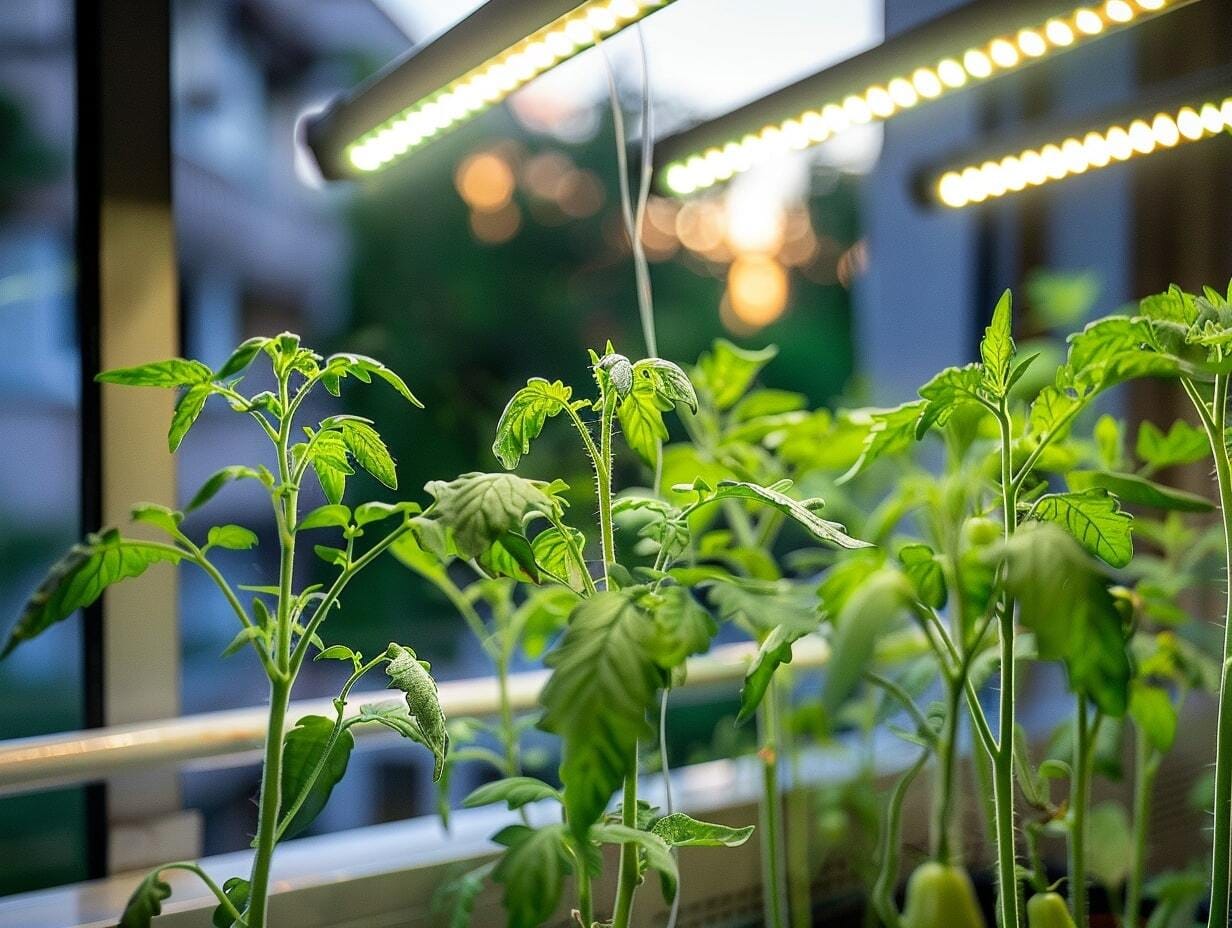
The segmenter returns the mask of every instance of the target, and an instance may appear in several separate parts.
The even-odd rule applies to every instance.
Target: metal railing
[[[221,766],[243,764],[248,753],[260,749],[264,740],[267,715],[263,706],[25,738],[0,742],[0,796],[93,782],[123,771],[175,766],[208,759]],[[689,660],[686,687],[739,682],[757,648],[750,643],[717,646],[707,655]],[[499,712],[499,694],[495,676],[440,683],[440,701],[447,717],[486,716]],[[512,674],[507,685],[514,710],[533,709],[548,675],[547,670]],[[823,640],[810,636],[795,643],[793,666],[806,668],[823,666],[830,652]],[[315,699],[293,702],[287,717],[292,721],[308,714],[334,715],[332,699]],[[352,694],[347,714],[358,714],[358,706],[373,698],[390,698],[388,691]],[[355,734],[368,737],[385,731],[380,726],[361,726],[354,729]]]

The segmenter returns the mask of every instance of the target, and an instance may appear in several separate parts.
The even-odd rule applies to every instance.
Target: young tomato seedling
[[[267,928],[271,862],[277,842],[304,830],[318,814],[345,771],[354,742],[353,727],[378,724],[428,748],[435,757],[434,778],[440,776],[448,748],[445,720],[428,667],[411,648],[395,643],[371,660],[341,643],[326,647],[319,634],[353,579],[409,531],[417,505],[370,502],[351,508],[341,502],[353,462],[391,489],[397,489],[396,465],[369,419],[339,414],[297,431],[296,418],[310,392],[319,385],[338,397],[343,379],[384,380],[411,404],[420,405],[399,376],[374,359],[352,354],[319,355],[301,346],[298,335],[286,334],[247,340],[216,371],[196,360],[174,359],[106,372],[97,377],[102,383],[184,390],[175,407],[169,438],[170,451],[175,452],[211,397],[223,397],[234,411],[251,418],[274,446],[273,469],[261,464],[227,466],[210,477],[182,512],[147,502],[134,507],[133,518],[166,536],[166,542],[130,537],[110,528],[89,536],[57,564],[30,600],[5,645],[3,654],[97,600],[109,585],[140,575],[155,563],[188,564],[203,570],[223,595],[241,627],[223,656],[250,649],[268,680],[270,699],[252,869],[247,878],[233,877],[220,886],[193,861],[176,861],[154,869],[138,885],[121,917],[120,928],[148,928],[172,890],[161,874],[174,868],[195,873],[217,899],[214,925]],[[257,480],[269,494],[281,552],[276,585],[233,587],[210,557],[213,549],[250,549],[259,541],[252,529],[236,525],[213,526],[197,541],[182,527],[186,514],[205,505],[231,481]],[[335,701],[335,718],[308,715],[287,730],[287,714],[292,690],[306,658],[340,660],[352,668]],[[338,570],[331,583],[295,589],[294,572],[302,534],[327,529],[341,534],[341,547],[315,545],[316,554]],[[355,683],[376,667],[383,667],[391,688],[402,691],[404,701],[371,704],[349,714],[348,701]],[[270,362],[277,388],[247,396],[238,389],[249,367],[262,355]],[[312,471],[327,500],[327,504],[301,516],[299,495]],[[257,594],[246,607],[236,589]],[[375,542],[364,544],[365,535],[380,530]]]

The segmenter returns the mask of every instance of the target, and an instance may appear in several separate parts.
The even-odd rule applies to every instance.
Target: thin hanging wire
[[[596,41],[605,68],[613,117],[618,165],[622,213],[632,252],[637,286],[637,296],[642,332],[648,357],[658,356],[652,292],[647,261],[642,242],[642,236],[651,177],[653,153],[653,120],[648,58],[644,34],[639,23],[634,27],[639,41],[642,72],[642,143],[638,197],[635,210],[629,179],[629,166],[624,118],[613,66],[602,41]]]

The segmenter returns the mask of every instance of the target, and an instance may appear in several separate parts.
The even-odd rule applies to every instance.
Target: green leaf
[[[792,662],[792,644],[806,635],[809,631],[796,627],[780,625],[774,627],[761,643],[757,653],[746,671],[740,695],[740,705],[736,723],[741,725],[754,715],[761,702],[774,674],[780,665]]]
[[[344,494],[346,477],[354,472],[347,461],[347,446],[341,434],[330,429],[319,434],[313,444],[312,457],[312,465],[327,501],[332,504],[339,504]]]
[[[238,912],[242,913],[247,909],[251,888],[249,881],[240,877],[230,877],[222,885],[223,893]],[[220,904],[214,908],[211,922],[214,928],[233,928],[238,924],[232,917],[226,908]]]
[[[669,433],[662,414],[671,409],[673,404],[662,396],[646,381],[640,379],[635,381],[632,389],[621,401],[617,409],[617,414],[624,439],[629,448],[636,453],[641,460],[649,465],[653,465],[660,443],[667,440]]]
[[[251,888],[249,881],[240,877],[230,877],[222,885],[223,893],[239,913],[244,913],[248,905]],[[214,928],[232,928],[243,923],[234,920],[228,910],[220,904],[214,909],[211,921]]]
[[[349,373],[364,382],[370,382],[373,373],[394,388],[405,400],[422,409],[424,405],[414,396],[402,378],[379,361],[364,355],[348,353],[341,353],[330,356],[325,362],[325,369],[329,371],[332,377],[336,377]]]
[[[1077,470],[1067,473],[1066,478],[1070,487],[1077,491],[1098,488],[1113,492],[1123,503],[1148,506],[1165,510],[1204,512],[1213,510],[1214,504],[1203,496],[1159,484],[1138,475],[1113,473],[1102,471],[1088,471]]]
[[[671,847],[737,847],[743,845],[753,833],[754,825],[737,828],[698,821],[683,813],[673,813],[657,820],[652,826],[651,831]]]
[[[916,437],[921,438],[933,426],[943,427],[956,409],[972,404],[982,404],[983,370],[980,364],[971,364],[964,367],[952,367],[941,371],[917,391],[926,404],[916,424]]]
[[[1052,494],[1041,497],[1033,507],[1034,516],[1041,520],[1059,525],[1067,530],[1087,551],[1114,567],[1124,567],[1131,561],[1133,553],[1131,528],[1133,517],[1121,509],[1118,499],[1104,488],[1093,488],[1081,492]]]
[[[917,597],[926,605],[935,610],[943,609],[948,597],[948,593],[943,568],[932,549],[924,544],[911,544],[899,549],[898,556],[904,572],[915,588]]]
[[[707,501],[730,499],[752,500],[771,506],[790,518],[810,533],[814,538],[841,548],[852,549],[872,547],[869,543],[850,536],[841,524],[820,518],[814,511],[823,504],[819,499],[798,501],[786,495],[784,490],[790,487],[790,481],[782,481],[770,488],[747,482],[721,481],[717,487],[709,492]]]
[[[694,388],[687,375],[680,367],[669,361],[659,358],[647,358],[632,364],[632,374],[635,384],[639,382],[649,385],[658,397],[670,404],[682,403],[695,413],[699,407]]]
[[[184,437],[200,415],[208,398],[214,389],[210,383],[203,383],[192,387],[184,393],[176,404],[168,437],[169,450],[173,453],[178,449]]]
[[[380,724],[401,736],[431,749],[416,720],[410,713],[404,701],[398,702],[386,702],[361,705],[358,717],[352,722],[357,724],[369,723]],[[460,755],[465,752],[450,752],[448,759],[453,762],[456,755]]]
[[[572,389],[560,381],[550,382],[542,378],[533,378],[509,400],[498,422],[493,452],[503,466],[511,470],[516,467],[522,456],[529,452],[531,444],[541,433],[547,419],[570,407],[572,403]]]
[[[329,660],[341,660],[355,662],[359,661],[359,655],[349,647],[344,645],[333,645],[317,653],[313,659],[314,661]]]
[[[510,531],[505,533],[495,540],[489,548],[479,556],[478,562],[493,577],[506,577],[526,582],[541,583],[541,575],[530,542],[522,533]]]
[[[236,550],[247,550],[257,545],[258,539],[255,533],[248,529],[234,524],[210,527],[207,537],[208,546]]]
[[[1133,836],[1127,813],[1119,803],[1111,801],[1097,804],[1088,814],[1088,871],[1094,880],[1109,890],[1115,890],[1122,886],[1128,876],[1133,845]]]
[[[1073,416],[1083,403],[1069,391],[1051,385],[1042,389],[1030,406],[1028,417],[1028,433],[1039,438],[1062,438],[1068,431]]]
[[[344,568],[348,565],[348,560],[346,552],[342,549],[319,544],[313,546],[313,551],[320,559],[329,564]]]
[[[694,374],[698,387],[707,394],[715,408],[721,411],[729,409],[743,397],[766,364],[773,360],[779,350],[773,346],[753,350],[741,348],[722,338],[715,340],[710,351],[702,354],[697,363]]]
[[[1066,365],[1061,374],[1080,395],[1087,396],[1132,378],[1175,375],[1180,369],[1176,358],[1156,351],[1152,346],[1155,340],[1151,325],[1146,319],[1112,316],[1090,323],[1080,332],[1069,337],[1070,348]]]
[[[36,637],[49,627],[67,618],[77,610],[88,606],[95,602],[107,587],[122,580],[139,576],[151,565],[159,562],[176,563],[184,556],[173,550],[150,547],[140,542],[123,539],[116,530],[112,529],[97,535],[88,535],[84,543],[73,546],[65,556],[53,566],[40,585],[27,602],[0,655],[0,659],[6,656],[21,642]]]
[[[553,671],[540,697],[546,712],[538,725],[563,739],[561,773],[569,825],[579,838],[584,838],[590,825],[598,820],[613,793],[626,777],[635,774],[634,754],[638,740],[651,732],[645,715],[665,677],[649,650],[651,620],[627,593],[610,591],[597,594],[576,606],[561,642],[546,660]]]
[[[266,640],[266,629],[259,625],[244,626],[233,638],[219,656],[225,658],[231,656],[239,651],[253,640]]]
[[[482,785],[473,791],[463,800],[463,807],[471,808],[505,801],[509,810],[516,810],[530,803],[546,799],[553,799],[564,802],[560,792],[542,781],[532,777],[520,776],[507,778]]]
[[[531,543],[534,559],[542,569],[564,580],[572,589],[580,592],[585,589],[585,580],[582,568],[572,551],[585,552],[585,538],[581,532],[569,526],[564,527],[567,537],[558,527],[552,526],[538,533]]]
[[[1156,751],[1165,753],[1171,749],[1175,741],[1178,719],[1168,691],[1162,687],[1147,683],[1136,679],[1131,687],[1129,711],[1134,722]]]
[[[1072,690],[1088,695],[1107,715],[1122,716],[1127,708],[1131,668],[1127,652],[1122,617],[1108,589],[1107,581],[1073,538],[1060,527],[1047,523],[1025,523],[1003,546],[1007,566],[1005,584],[1007,591],[1018,600],[1020,623],[1034,632],[1040,659],[1061,661],[1065,664]]]
[[[712,616],[683,587],[674,586],[663,589],[651,610],[653,625],[648,644],[649,650],[656,663],[665,670],[679,666],[691,655],[702,653],[708,649],[718,627]]]
[[[467,473],[449,482],[431,481],[424,490],[436,500],[429,512],[440,524],[449,529],[459,554],[465,558],[478,557],[507,532],[520,532],[525,518],[533,512],[553,512],[556,504],[540,484],[512,474],[498,473]]]
[[[169,388],[188,387],[209,383],[213,378],[213,372],[205,365],[198,361],[174,358],[168,360],[106,371],[99,374],[95,377],[96,382],[136,386]]]
[[[679,878],[676,860],[664,839],[655,833],[628,827],[622,824],[605,823],[594,827],[591,833],[591,838],[601,843],[616,844],[634,843],[638,846],[643,863],[643,867],[655,870],[660,874],[662,895],[665,901],[670,902],[674,899]]]
[[[225,380],[238,374],[245,370],[271,340],[265,337],[254,337],[246,340],[239,345],[219,369],[212,375],[215,380]]]
[[[1007,289],[1000,298],[994,310],[990,325],[986,328],[980,347],[983,372],[982,381],[984,389],[994,396],[1001,397],[1005,395],[1009,386],[1010,366],[1015,353],[1015,346],[1012,334],[1012,293]]]
[[[413,502],[392,503],[378,502],[370,502],[361,504],[355,508],[353,515],[356,525],[361,526],[384,520],[396,515],[414,515],[420,511],[420,506]]]
[[[184,517],[183,513],[157,503],[144,502],[135,505],[131,511],[131,516],[134,521],[145,523],[156,527],[173,537],[180,536],[179,527]]]
[[[331,527],[345,528],[349,526],[351,519],[351,511],[347,506],[339,504],[326,504],[312,511],[302,518],[296,527],[296,531],[303,531],[320,528]]]
[[[1140,426],[1137,438],[1136,451],[1138,458],[1155,470],[1205,460],[1211,453],[1210,446],[1204,430],[1193,426],[1183,420],[1176,420],[1166,435],[1153,423],[1145,420]]]
[[[425,743],[433,753],[435,760],[433,780],[439,779],[443,771],[444,762],[449,746],[449,738],[446,728],[446,720],[440,704],[436,682],[431,676],[425,663],[417,659],[414,651],[391,642],[387,651],[390,661],[385,670],[390,680],[389,688],[401,690],[405,694],[408,710],[417,723]]]
[[[311,715],[301,718],[285,736],[283,766],[281,777],[281,796],[280,821],[307,785],[325,751],[334,729],[334,721],[323,716]],[[354,736],[344,728],[338,735],[319,774],[309,790],[306,798],[285,830],[284,837],[289,838],[301,833],[312,823],[328,801],[333,789],[345,774],[354,745]]]
[[[150,928],[153,918],[162,913],[162,903],[170,897],[172,892],[170,885],[162,879],[160,870],[154,870],[144,877],[131,895],[119,920],[118,928]]]
[[[726,577],[713,579],[708,585],[709,595],[723,620],[735,622],[759,640],[780,625],[807,633],[816,630],[821,620],[811,590],[805,585],[786,580],[762,581]]]
[[[397,480],[395,463],[382,439],[372,426],[356,420],[343,421],[341,429],[343,441],[356,462],[365,470],[388,488],[397,490]]]
[[[522,825],[509,825],[496,834],[492,839],[507,848],[492,873],[494,881],[505,887],[503,902],[508,920],[508,928],[538,928],[554,914],[560,903],[565,875],[571,871],[570,859],[564,826],[557,824],[535,829]]]
[[[891,409],[864,410],[850,413],[852,417],[866,418],[869,424],[859,457],[846,473],[839,478],[839,483],[847,483],[873,462],[886,455],[903,451],[915,444],[917,424],[926,406],[927,401],[914,401]]]
[[[261,475],[259,471],[250,467],[238,465],[221,468],[209,477],[194,496],[187,507],[188,512],[196,510],[211,500],[228,482],[243,479],[260,479]]]

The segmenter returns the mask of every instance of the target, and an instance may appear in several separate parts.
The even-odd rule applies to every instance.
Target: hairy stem
[[[1123,924],[1128,928],[1136,928],[1140,924],[1142,895],[1150,820],[1150,801],[1161,756],[1152,750],[1143,730],[1137,729],[1135,741],[1133,811],[1131,859],[1127,885]]]
[[[1014,773],[1015,679],[1014,643],[1015,629],[1013,605],[1006,596],[1000,616],[1000,681],[998,741],[993,759],[993,783],[996,823],[999,923],[1002,928],[1019,928],[1017,866],[1013,780]],[[1012,471],[1012,440],[1010,420],[1003,400],[997,414],[1001,436],[1001,472],[1005,539],[1009,539],[1015,530],[1017,517],[1017,492]]]
[[[1088,917],[1088,891],[1086,877],[1086,862],[1087,814],[1090,795],[1090,769],[1089,758],[1092,747],[1092,733],[1085,697],[1081,695],[1077,696],[1074,724],[1074,752],[1070,804],[1070,826],[1068,846],[1068,863],[1070,886],[1070,910],[1077,928],[1086,928]]]
[[[250,899],[247,921],[248,928],[266,928],[266,923],[271,864],[276,843],[281,795],[281,780],[283,753],[283,734],[291,686],[287,680],[275,679],[270,682],[270,705],[260,792],[256,849],[250,880]]]
[[[762,832],[762,854],[763,894],[766,924],[770,928],[785,928],[783,878],[783,834],[782,811],[779,780],[778,717],[779,694],[773,677],[758,708],[760,743],[758,751],[762,766],[763,793],[761,815],[764,825]]]
[[[934,816],[933,825],[934,859],[945,864],[955,863],[959,855],[951,845],[955,827],[955,774],[959,727],[959,708],[963,690],[957,681],[947,680],[947,712],[939,743],[939,766],[933,812]]]
[[[1229,669],[1232,664],[1232,594],[1226,598],[1223,654],[1218,705],[1212,854],[1211,863],[1211,895],[1208,928],[1226,928],[1229,923],[1229,885],[1232,871],[1232,684],[1229,679]],[[1181,378],[1181,384],[1196,409],[1206,431],[1215,466],[1224,540],[1226,576],[1232,577],[1232,468],[1226,443],[1228,375],[1215,376],[1212,404],[1208,407],[1196,385],[1187,378]]]
[[[898,780],[889,799],[882,829],[881,848],[881,867],[872,891],[873,906],[886,928],[901,928],[901,918],[894,901],[894,893],[898,878],[901,849],[900,842],[902,811],[908,788],[927,762],[930,752],[925,749],[917,759]]]
[[[629,928],[634,895],[639,879],[639,863],[638,846],[632,841],[621,846],[616,899],[613,917],[613,928]],[[638,794],[637,771],[637,755],[635,749],[631,773],[626,778],[624,786],[622,804],[622,825],[628,828],[637,828],[637,798]]]
[[[612,474],[611,476],[613,419],[616,403],[616,394],[605,392],[603,398],[600,439],[599,459],[595,461],[603,562],[603,574],[605,582],[605,589],[609,588],[608,573],[610,565],[615,564],[615,548],[612,509]]]

